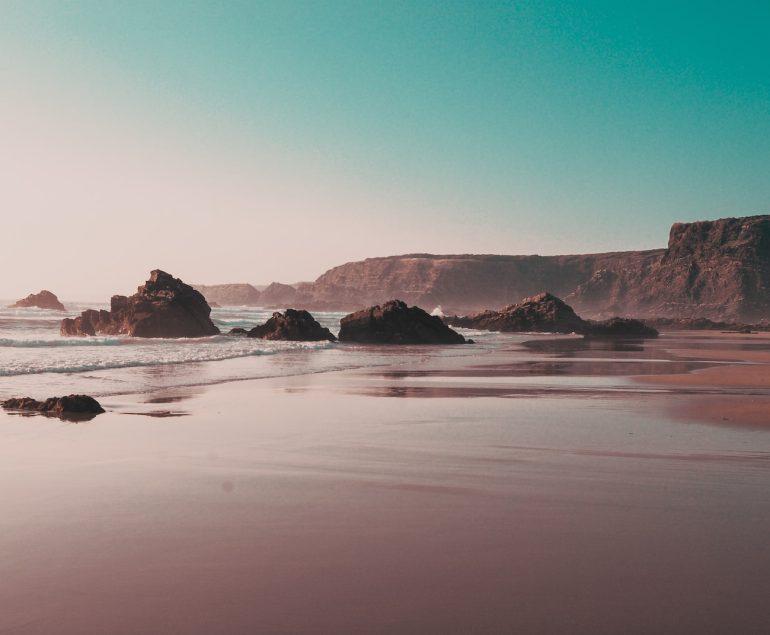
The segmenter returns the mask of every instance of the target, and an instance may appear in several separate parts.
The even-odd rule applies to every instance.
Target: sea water
[[[0,397],[28,395],[37,398],[80,392],[98,396],[156,390],[176,386],[193,386],[243,379],[313,373],[392,363],[396,354],[409,359],[415,356],[471,354],[467,347],[398,347],[398,352],[387,348],[336,344],[329,342],[298,342],[274,341],[225,335],[234,327],[249,328],[265,322],[274,310],[255,307],[226,307],[212,309],[211,318],[223,334],[204,338],[151,339],[122,336],[62,337],[59,330],[63,317],[74,317],[87,308],[109,308],[105,305],[69,304],[67,313],[33,308],[7,309],[4,301],[0,310]],[[314,317],[336,335],[343,312],[315,312]],[[487,334],[482,336],[489,343],[494,338]]]

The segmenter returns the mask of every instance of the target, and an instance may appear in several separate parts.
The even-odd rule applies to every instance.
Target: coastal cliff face
[[[555,256],[445,255],[416,254],[370,259],[345,264],[329,270],[312,283],[300,286],[296,305],[311,309],[351,310],[379,303],[395,297],[428,309],[441,305],[445,313],[464,313],[505,306],[546,289],[565,299],[584,316],[594,318],[622,315],[641,317],[682,317],[758,321],[770,317],[770,215],[673,225],[667,248],[647,251]]]
[[[702,318],[756,322],[770,318],[770,216],[756,216],[672,225],[668,246],[661,256],[639,267],[618,263],[595,271],[591,278],[577,287],[567,298],[578,310],[631,315],[642,317]]]

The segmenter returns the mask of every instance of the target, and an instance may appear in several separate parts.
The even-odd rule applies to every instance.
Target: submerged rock
[[[336,337],[326,328],[320,325],[308,311],[303,310],[287,309],[284,313],[276,312],[269,318],[265,324],[254,327],[247,333],[247,337],[273,340],[304,341],[336,341]],[[232,332],[237,329],[233,329],[229,334],[238,334]]]
[[[30,294],[25,298],[18,300],[8,308],[26,308],[33,307],[61,311],[65,311],[65,307],[59,300],[55,294],[47,290],[43,290],[36,294]]]
[[[408,307],[403,301],[394,300],[353,313],[342,318],[339,336],[340,341],[367,343],[408,344],[461,344],[466,342],[465,338],[447,326],[439,317],[430,315],[419,307]]]
[[[227,334],[227,335],[232,336],[247,336],[248,332],[246,329],[239,327],[235,327],[230,330]]]
[[[499,311],[488,310],[468,316],[444,318],[448,324],[467,328],[505,332],[540,332],[563,333],[583,333],[587,327],[587,322],[578,316],[571,307],[559,298],[547,292],[523,299],[520,303],[505,307]]]
[[[598,322],[589,322],[586,334],[587,337],[597,337],[604,338],[608,337],[643,338],[654,338],[658,336],[658,331],[639,320],[628,318],[615,317],[610,319]]]
[[[63,419],[89,419],[101,413],[105,412],[100,403],[90,396],[79,394],[73,394],[62,397],[53,397],[40,401],[27,397],[7,399],[0,404],[5,409],[36,413],[53,416],[57,416]]]
[[[202,294],[180,280],[161,270],[154,270],[146,283],[138,288],[137,293],[129,297],[117,295],[111,298],[111,311],[86,309],[78,318],[62,320],[60,331],[64,336],[113,335],[126,335],[138,337],[156,338],[202,337],[218,334],[219,330],[210,319],[211,309]]]

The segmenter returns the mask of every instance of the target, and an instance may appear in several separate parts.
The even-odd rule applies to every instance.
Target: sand
[[[766,426],[719,420],[715,403],[743,400],[748,419],[768,410],[766,390],[751,400],[733,383],[718,395],[713,384],[673,384],[667,375],[602,374],[590,360],[618,360],[626,365],[665,364],[667,341],[663,339],[640,349],[572,351],[566,367],[550,365],[566,358],[512,349],[477,359],[432,360],[361,371],[330,372],[104,398],[108,412],[85,424],[0,414],[0,632],[19,633],[592,633],[690,633],[763,632],[770,621],[770,548],[770,435]],[[738,366],[718,366],[670,377],[699,377]],[[534,372],[522,372],[522,366],[540,360]]]

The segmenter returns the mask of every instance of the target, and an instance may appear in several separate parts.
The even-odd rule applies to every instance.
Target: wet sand
[[[750,422],[770,406],[770,384],[672,384],[668,377],[692,378],[737,367],[707,354],[709,348],[740,350],[742,340],[719,338],[692,346],[687,337],[616,349],[577,344],[514,346],[474,359],[430,359],[371,369],[321,373],[103,398],[107,413],[83,424],[0,413],[0,633],[622,633],[761,633],[770,623],[770,546],[770,428]],[[746,421],[725,421],[713,416],[718,401],[744,404]],[[671,350],[701,350],[691,358]]]

